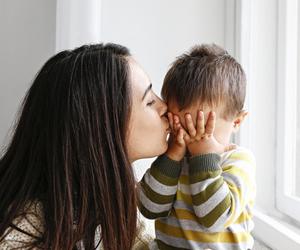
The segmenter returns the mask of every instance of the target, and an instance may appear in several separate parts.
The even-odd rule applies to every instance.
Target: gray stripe
[[[189,165],[188,161],[186,157],[185,156],[182,162],[182,168],[181,175],[189,175]]]
[[[188,240],[181,238],[180,238],[169,236],[157,230],[156,231],[156,238],[171,246],[177,247],[180,248],[185,248],[190,249],[191,247]]]
[[[200,224],[196,221],[184,219],[177,219],[179,218],[173,216],[169,216],[165,218],[161,218],[159,219],[162,223],[170,225],[176,227],[178,227],[186,231],[186,230],[190,230],[198,232],[206,233],[217,232],[230,232],[234,233],[243,232],[251,232],[253,229],[253,221],[251,220],[246,221],[239,224],[233,224],[228,227],[229,228],[224,228],[224,225],[227,219],[226,214],[228,213],[229,209],[227,209],[223,214],[212,227],[208,228],[205,227]]]
[[[228,187],[226,183],[223,183],[223,184],[207,201],[202,204],[198,206],[194,206],[194,209],[197,216],[201,218],[205,216],[211,212],[214,208],[224,200],[227,195],[228,195],[229,191]]]
[[[218,218],[212,226],[207,229],[211,232],[219,232],[223,230],[224,228],[225,223],[227,222],[230,216],[229,211],[230,213],[230,208],[226,209],[224,213]]]
[[[222,172],[222,175],[226,182],[227,181],[228,181],[232,183],[239,188],[243,187],[241,186],[247,186],[244,183],[243,179],[241,177],[228,173],[224,172],[223,174]]]
[[[239,250],[243,249],[244,250],[248,249],[252,249],[253,247],[254,242],[252,236],[248,242],[232,243],[205,243],[197,242],[180,238],[169,236],[157,230],[156,233],[157,239],[158,239],[171,246],[178,247],[178,248],[197,249],[202,249],[223,250]]]
[[[138,194],[139,194],[139,199],[141,203],[142,203],[144,207],[152,213],[159,213],[167,211],[172,207],[172,203],[164,204],[158,204],[153,202],[149,199],[147,198],[142,189],[141,188]]]
[[[207,233],[208,232],[207,229],[200,224],[195,221],[191,220],[182,219],[178,220],[178,218],[172,216],[168,216],[170,217],[160,219],[161,222],[172,226],[180,228],[184,230],[190,230],[194,231]]]
[[[150,169],[149,168],[144,176],[145,183],[149,185],[153,191],[154,191],[159,194],[166,195],[173,195],[176,193],[177,189],[177,185],[173,186],[168,186],[161,183],[154,178],[150,173]]]
[[[216,181],[220,178],[222,177],[220,176],[216,176],[215,178],[211,178],[206,180],[195,183],[190,185],[191,193],[193,195],[195,195],[205,190],[207,187],[208,186],[212,183]]]
[[[173,205],[174,208],[177,209],[184,209],[194,213],[194,209],[191,205],[187,204],[183,201],[180,200],[176,200]]]

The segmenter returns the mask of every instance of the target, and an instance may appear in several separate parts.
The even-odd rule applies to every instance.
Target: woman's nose
[[[167,105],[164,101],[160,99],[161,104],[160,113],[161,116],[165,116],[167,112],[168,107],[167,106]]]

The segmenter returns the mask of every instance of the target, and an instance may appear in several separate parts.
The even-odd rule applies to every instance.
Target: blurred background
[[[153,83],[155,92],[159,95],[164,76],[173,60],[195,44],[208,43],[215,43],[226,48],[231,55],[235,56],[245,69],[248,80],[246,107],[250,114],[238,135],[234,138],[235,142],[251,149],[255,154],[257,161],[257,199],[254,217],[255,223],[254,235],[257,240],[255,249],[300,249],[300,93],[298,72],[300,72],[300,53],[299,46],[300,16],[298,0],[162,0],[126,0],[0,0],[0,144],[3,149],[8,142],[17,110],[25,93],[38,70],[47,59],[58,51],[75,47],[84,43],[113,42],[127,46],[137,60],[145,69]],[[139,180],[154,159],[138,161],[133,165]],[[153,234],[154,229],[151,221],[147,221],[147,230]]]

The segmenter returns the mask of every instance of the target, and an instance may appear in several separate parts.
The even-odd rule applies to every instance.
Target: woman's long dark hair
[[[37,75],[24,100],[20,114],[12,139],[0,161],[0,238],[12,224],[13,220],[21,213],[28,202],[40,201],[43,206],[45,222],[45,229],[43,237],[36,239],[35,244],[40,245],[47,249],[67,250],[76,249],[75,242],[82,241],[85,249],[95,249],[95,230],[100,224],[101,238],[104,249],[119,250],[126,250],[132,247],[136,233],[136,200],[134,175],[128,157],[125,143],[127,128],[131,110],[131,88],[129,82],[128,50],[120,45],[110,44],[85,45],[74,50],[60,52],[48,60]]]

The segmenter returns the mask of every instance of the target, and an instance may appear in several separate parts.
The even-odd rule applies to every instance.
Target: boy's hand
[[[228,145],[224,145],[218,142],[215,138],[213,134],[215,129],[216,117],[215,112],[210,112],[205,126],[205,122],[204,115],[202,111],[197,111],[196,126],[195,128],[192,118],[190,114],[185,114],[185,121],[187,129],[184,136],[184,140],[189,152],[192,156],[211,153],[215,153],[220,154],[233,149],[237,146],[233,144]]]
[[[169,158],[176,161],[181,161],[184,156],[186,152],[186,146],[184,140],[184,132],[183,128],[182,128],[178,117],[173,115],[172,113],[168,112],[168,118],[171,130],[171,133],[169,139],[169,146],[167,151],[166,154]]]

